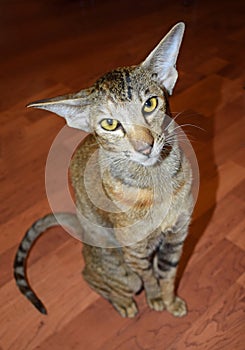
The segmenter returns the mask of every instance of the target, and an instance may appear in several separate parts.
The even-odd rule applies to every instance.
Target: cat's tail
[[[26,264],[29,253],[32,247],[41,234],[51,227],[59,225],[65,226],[75,232],[81,231],[81,227],[76,215],[77,214],[65,213],[58,213],[56,214],[50,214],[40,219],[34,223],[26,233],[21,242],[17,251],[14,263],[14,275],[17,285],[19,289],[32,304],[43,314],[47,314],[46,309],[41,301],[34,292],[30,286],[27,276],[26,269]]]

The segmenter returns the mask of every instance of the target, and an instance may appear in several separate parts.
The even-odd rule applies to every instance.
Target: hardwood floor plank
[[[235,283],[226,291],[221,296],[211,309],[209,309],[190,327],[179,341],[171,345],[170,349],[182,350],[201,349],[221,350],[220,349],[228,350],[232,349],[243,350],[245,338],[244,331],[244,317],[243,313],[244,307],[244,295],[245,289]]]
[[[229,62],[219,57],[215,56],[204,62],[197,68],[197,70],[206,75],[217,73],[229,64]]]
[[[197,264],[203,258],[216,246],[218,246],[221,242],[235,227],[239,226],[242,219],[244,210],[242,201],[232,194],[234,193],[229,193],[216,207],[214,211],[212,210],[206,212],[192,223],[190,229],[190,234],[187,238],[183,254],[184,261],[188,262],[191,257],[192,264]],[[229,203],[233,203],[232,207]]]
[[[245,287],[245,273],[244,273],[238,278],[237,283],[240,284],[244,289]]]
[[[209,179],[201,180],[200,190],[199,195],[199,199],[202,198],[198,202],[196,206],[194,214],[194,219],[200,216],[214,206],[216,202],[221,200],[239,184],[244,178],[244,168],[241,166],[232,162],[233,161],[227,161],[218,168],[218,173]]]
[[[231,230],[226,236],[226,238],[230,240],[244,251],[245,251],[245,243],[243,237],[242,239],[242,234],[244,235],[245,232],[244,221],[242,221],[242,216],[241,219],[240,223]],[[243,204],[243,215],[245,215],[245,207]]]
[[[244,252],[233,244],[225,239],[224,239],[212,249],[208,251],[206,255],[201,260],[195,261],[190,260],[180,283],[179,290],[182,291],[182,295],[188,299],[190,304],[189,307],[191,313],[198,309],[201,313],[211,306],[214,301],[231,285],[236,282],[236,280],[243,272],[245,261]],[[208,260],[210,264],[206,264]],[[215,282],[219,280],[219,284]],[[224,273],[225,270],[228,273]]]

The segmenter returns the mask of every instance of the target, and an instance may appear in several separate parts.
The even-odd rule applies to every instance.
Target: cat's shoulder
[[[94,153],[98,150],[99,146],[93,134],[88,134],[77,147],[72,157],[70,164],[70,171],[72,176],[75,173],[80,169],[80,171],[85,168],[86,165],[89,160]]]

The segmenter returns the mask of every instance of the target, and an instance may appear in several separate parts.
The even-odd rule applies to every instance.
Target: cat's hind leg
[[[104,249],[96,247],[86,247],[86,252],[84,255],[86,264],[83,272],[83,276],[92,289],[109,301],[119,313],[123,317],[127,317],[131,318],[135,317],[138,312],[138,309],[133,297],[135,293],[140,290],[142,282],[138,276],[122,261],[122,257],[120,251],[116,249]],[[87,252],[88,249],[90,253]]]

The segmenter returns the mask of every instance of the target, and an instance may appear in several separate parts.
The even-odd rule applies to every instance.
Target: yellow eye
[[[117,120],[113,119],[103,119],[100,124],[102,128],[108,131],[113,131],[117,129],[120,124]]]
[[[143,113],[151,113],[156,109],[158,105],[158,101],[157,97],[152,97],[148,99],[145,103],[143,107]]]

